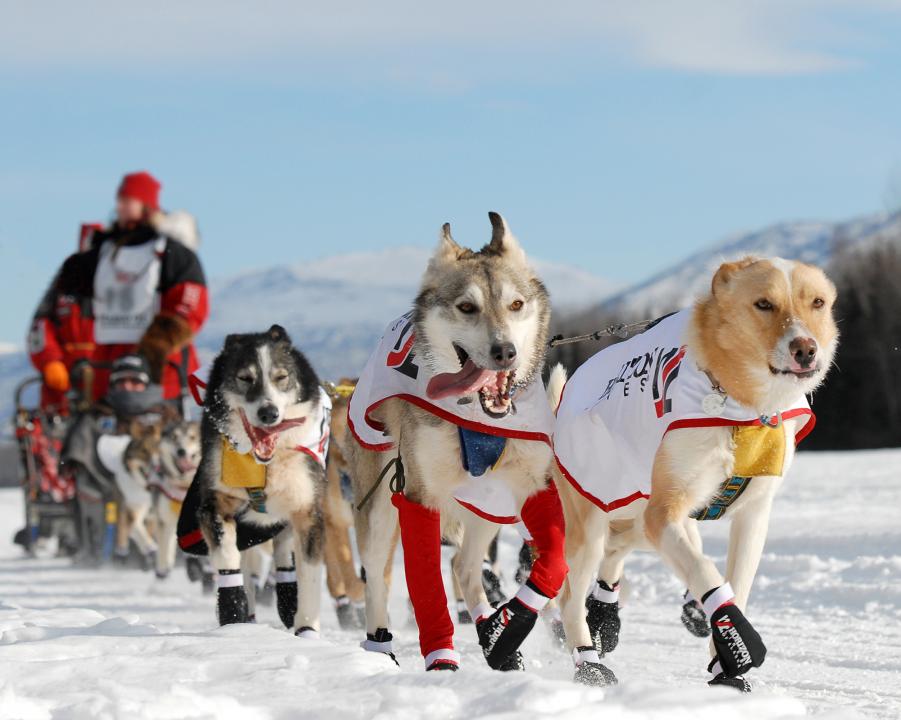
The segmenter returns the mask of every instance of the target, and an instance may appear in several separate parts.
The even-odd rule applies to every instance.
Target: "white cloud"
[[[461,83],[459,73],[472,75],[478,67],[498,65],[515,70],[518,63],[533,65],[537,57],[575,52],[597,64],[623,60],[645,66],[694,72],[732,74],[798,74],[824,72],[851,67],[858,62],[843,45],[842,13],[890,13],[900,9],[897,0],[582,0],[550,2],[533,0],[463,1],[442,4],[410,0],[374,2],[339,0],[292,2],[285,0],[186,0],[139,4],[117,0],[43,1],[0,0],[0,65],[17,69],[90,67],[231,70],[245,63],[281,59],[290,64],[320,62],[325,73],[335,65],[365,59],[366,71],[396,76],[406,64],[412,76],[432,77],[451,86]]]

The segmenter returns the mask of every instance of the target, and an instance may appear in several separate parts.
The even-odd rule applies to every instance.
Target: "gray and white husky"
[[[427,267],[410,319],[415,339],[412,346],[419,365],[429,376],[428,396],[455,397],[457,403],[474,409],[480,406],[483,420],[496,419],[516,412],[515,392],[539,380],[544,363],[550,311],[549,294],[528,263],[526,255],[500,215],[490,213],[493,230],[491,242],[476,252],[456,244],[446,223],[437,248]],[[366,649],[391,653],[387,603],[391,561],[398,532],[398,518],[387,481],[375,487],[382,469],[400,453],[405,471],[405,498],[441,515],[441,534],[458,540],[462,529],[462,547],[454,566],[468,608],[490,608],[482,582],[481,565],[498,526],[463,508],[454,499],[454,491],[471,478],[461,464],[461,441],[456,424],[397,396],[379,404],[370,414],[398,444],[398,450],[379,451],[348,438],[344,448],[349,460],[357,503],[376,488],[355,514],[357,540],[366,577]],[[511,438],[490,475],[506,484],[519,507],[529,496],[545,487],[553,454],[546,443]],[[413,599],[427,669],[436,669],[454,653],[429,652],[426,627]],[[411,553],[404,534],[405,563]],[[411,573],[408,565],[407,582],[413,597]]]
[[[176,528],[181,506],[199,463],[201,452],[199,422],[179,419],[164,428],[159,445],[159,470],[154,503],[156,519],[155,536],[157,544],[156,573],[159,578],[167,577],[176,561]]]
[[[302,636],[315,635],[319,628],[323,527],[322,504],[326,479],[322,465],[302,449],[312,429],[329,421],[316,374],[306,359],[294,346],[283,328],[274,324],[266,333],[230,335],[209,371],[201,428],[202,457],[196,480],[200,491],[198,518],[214,567],[218,571],[220,623],[248,621],[247,601],[242,584],[239,546],[244,538],[256,534],[258,540],[274,537],[278,585],[279,613],[284,623]],[[298,585],[306,589],[298,597]]]

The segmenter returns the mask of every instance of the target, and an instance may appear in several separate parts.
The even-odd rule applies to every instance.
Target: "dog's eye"
[[[457,305],[457,309],[464,314],[473,314],[477,312],[477,307],[473,303],[469,302],[462,302]]]
[[[284,371],[281,371],[274,374],[274,382],[279,383],[285,382],[288,378],[288,373]]]
[[[524,301],[517,299],[509,306],[509,309],[514,312],[520,311],[524,306]]]
[[[251,384],[253,383],[253,376],[248,373],[245,373],[237,375],[237,380],[242,383]]]
[[[764,298],[761,298],[754,303],[754,306],[758,309],[762,311],[773,311],[774,307],[771,302]]]
[[[814,309],[822,309],[825,305],[825,299],[818,297],[813,300],[812,305]]]

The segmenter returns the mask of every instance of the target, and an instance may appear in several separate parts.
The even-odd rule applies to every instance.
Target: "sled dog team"
[[[744,674],[763,663],[767,649],[745,612],[765,540],[772,501],[793,459],[796,444],[812,429],[815,420],[805,398],[825,379],[839,337],[832,313],[836,290],[821,270],[781,259],[748,258],[719,267],[708,291],[695,305],[655,321],[643,333],[598,352],[568,379],[558,365],[543,384],[550,314],[549,295],[501,215],[490,213],[492,240],[477,252],[457,244],[446,224],[410,312],[389,324],[350,397],[339,456],[352,485],[356,534],[365,582],[365,649],[394,657],[387,605],[392,559],[400,537],[409,593],[426,670],[455,670],[459,664],[441,571],[441,540],[459,545],[454,572],[489,667],[500,670],[523,670],[521,645],[549,603],[557,602],[577,681],[600,686],[617,682],[601,658],[616,647],[619,632],[618,595],[625,560],[633,549],[655,550],[689,590],[682,620],[698,635],[710,637],[710,682],[749,690]],[[314,371],[279,325],[262,333],[229,336],[206,376],[200,371],[192,380],[205,391],[200,462],[179,517],[179,544],[189,552],[208,553],[217,574],[219,622],[247,622],[249,610],[241,570],[241,551],[272,538],[279,615],[301,638],[318,635],[331,403]],[[532,550],[532,568],[514,597],[492,607],[482,583],[482,564],[501,524],[515,525]],[[725,574],[704,554],[697,523],[724,517],[732,523]]]

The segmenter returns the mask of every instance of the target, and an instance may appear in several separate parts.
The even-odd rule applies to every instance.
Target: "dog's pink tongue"
[[[493,376],[494,372],[477,367],[471,359],[467,359],[461,370],[455,373],[443,373],[435,376],[429,382],[426,389],[427,396],[433,399],[442,399],[447,397],[467,395],[481,388],[489,378]]]

